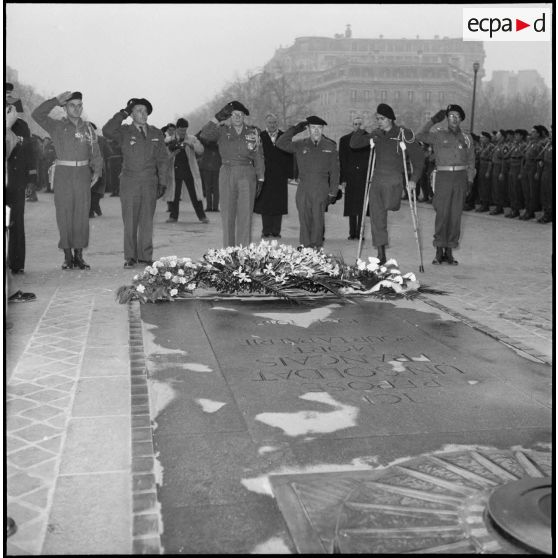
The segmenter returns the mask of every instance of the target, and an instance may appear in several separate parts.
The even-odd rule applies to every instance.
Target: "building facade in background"
[[[507,99],[518,96],[530,94],[534,92],[543,93],[548,90],[544,80],[537,70],[519,70],[518,72],[498,70],[499,71],[493,71],[491,80],[482,85],[486,91],[490,91],[493,95],[502,96]]]
[[[305,82],[314,93],[312,110],[328,122],[327,135],[336,140],[348,131],[355,114],[363,115],[365,126],[375,125],[374,115],[376,106],[383,101],[394,108],[398,123],[415,129],[435,112],[451,103],[460,104],[468,114],[471,107],[473,83],[473,62],[481,64],[477,76],[477,87],[484,74],[485,51],[482,42],[466,42],[461,39],[436,37],[432,39],[416,39],[353,38],[348,25],[345,34],[332,37],[298,37],[292,46],[278,49],[264,68],[267,73],[292,75]]]

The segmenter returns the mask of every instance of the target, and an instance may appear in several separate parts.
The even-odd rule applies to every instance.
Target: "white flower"
[[[410,280],[412,282],[416,282],[416,277],[414,273],[410,272],[402,276],[404,277],[402,278]]]
[[[174,288],[170,290],[170,295],[172,296],[176,296],[178,294],[178,290],[175,288]]]
[[[401,275],[401,273],[399,269],[390,269],[390,273],[393,275]]]
[[[360,259],[358,259],[357,262],[357,266],[358,270],[362,271],[363,270],[367,267],[364,261]]]
[[[145,286],[141,284],[137,286],[136,285],[136,290],[141,293],[144,293],[145,289]]]
[[[379,266],[377,262],[369,261],[371,262],[366,265],[366,270],[371,272],[375,272],[378,268]],[[375,259],[377,259],[376,257]]]
[[[385,266],[389,266],[393,265],[398,266],[398,264],[396,260],[392,258],[390,258],[390,259],[386,261]]]
[[[146,268],[152,276],[153,275],[158,275],[158,269],[155,267],[148,267],[150,268]]]
[[[187,285],[187,289],[192,291],[195,290],[196,286],[196,284],[194,283],[190,283]]]
[[[182,280],[181,279],[178,275],[172,277],[172,282],[174,283],[178,283]],[[186,280],[183,278],[182,278],[182,279]]]
[[[174,260],[172,260],[168,263],[169,267],[172,267],[173,268],[177,266],[177,261],[173,259]]]
[[[179,269],[178,271],[178,275],[182,276],[184,275],[184,271],[183,269]]]
[[[164,278],[168,280],[171,279],[172,275],[172,273],[168,271],[166,273],[165,271]]]
[[[177,280],[182,284],[186,284],[187,280],[185,277],[181,277]]]
[[[133,278],[134,281],[138,280],[139,276],[136,274]]]
[[[403,284],[403,278],[399,275],[397,275],[393,277],[392,276],[391,281],[392,281],[398,284]]]

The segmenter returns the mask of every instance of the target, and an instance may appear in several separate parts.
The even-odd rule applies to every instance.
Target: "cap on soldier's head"
[[[176,128],[188,128],[189,124],[187,120],[183,118],[179,118],[176,123]]]
[[[515,129],[514,133],[520,135],[524,138],[525,138],[528,134],[527,130],[523,129]]]
[[[484,131],[482,131],[481,134],[483,136],[490,140],[492,139],[492,135],[488,132]]]
[[[536,125],[532,127],[536,129],[540,136],[548,136],[549,134],[548,130],[545,126],[541,125]]]
[[[459,113],[461,120],[461,121],[465,120],[465,113],[461,106],[460,106],[456,104],[450,104],[447,106],[446,113],[446,117],[450,112],[454,111]]]
[[[318,116],[313,115],[308,117],[307,116],[306,121],[308,122],[309,126],[310,124],[315,125],[320,125],[324,126],[327,125],[327,122]]]
[[[5,95],[6,93],[10,93],[13,91],[14,87],[12,83],[6,82],[5,83]]]
[[[74,91],[71,96],[66,102],[68,102],[74,100],[82,100],[82,93],[78,91]]]
[[[127,108],[131,111],[136,105],[142,105],[146,107],[147,113],[149,116],[152,112],[153,108],[151,104],[147,99],[143,98],[133,98],[129,100],[127,104]]]
[[[233,111],[238,111],[242,112],[247,116],[249,116],[249,110],[240,102],[235,100],[228,103],[228,104],[232,110]]]
[[[388,105],[384,103],[380,103],[377,108],[376,113],[389,119],[395,122],[396,118],[396,117],[392,108]]]

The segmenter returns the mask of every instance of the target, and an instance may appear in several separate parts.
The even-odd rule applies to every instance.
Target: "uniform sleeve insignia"
[[[159,140],[159,138],[152,138],[151,141],[154,142],[158,142]]]

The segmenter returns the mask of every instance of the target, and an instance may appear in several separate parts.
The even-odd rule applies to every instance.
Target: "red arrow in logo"
[[[521,20],[516,18],[516,31],[519,31],[526,28],[530,26],[530,24],[526,23],[525,22]]]

